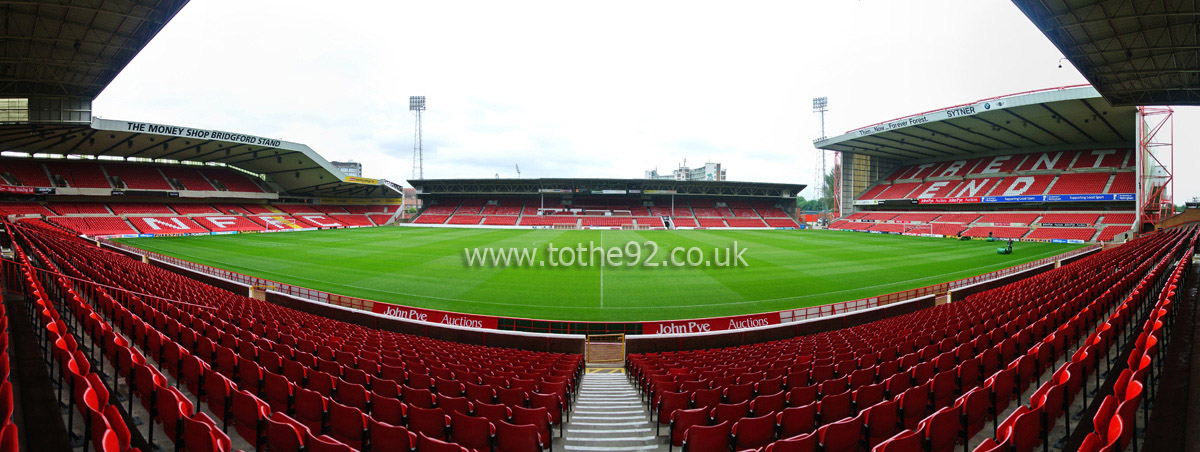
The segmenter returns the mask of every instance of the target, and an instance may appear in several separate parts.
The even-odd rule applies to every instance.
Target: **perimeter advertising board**
[[[379,302],[375,302],[372,307],[372,312],[394,317],[411,320],[472,328],[489,329],[498,329],[498,322],[497,317],[469,314],[448,312],[404,306]]]
[[[716,331],[733,330],[772,325],[781,323],[780,312],[716,318],[653,322],[643,322],[643,334],[679,334],[700,333]]]

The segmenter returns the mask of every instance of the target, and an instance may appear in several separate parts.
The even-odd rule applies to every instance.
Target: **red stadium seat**
[[[496,452],[540,452],[549,446],[540,441],[537,427],[533,425],[515,425],[501,420],[496,426],[495,448]],[[418,446],[419,451],[423,449]]]
[[[827,452],[849,452],[858,450],[862,437],[863,422],[861,417],[843,419],[843,420],[825,425],[817,430],[817,435],[821,444],[822,451]]]
[[[327,420],[330,401],[319,393],[308,389],[300,388],[296,388],[294,398],[294,418],[310,430],[317,432],[322,432]]]
[[[477,403],[473,405],[475,409],[473,414],[476,416],[483,417],[487,419],[494,424],[498,424],[498,422],[510,420],[512,415],[512,409],[504,405],[494,404]]]
[[[817,434],[815,432],[807,434],[794,436],[781,439],[770,444],[763,450],[766,452],[817,452],[820,448],[820,443]]]
[[[692,426],[685,431],[681,449],[685,452],[726,452],[730,450],[731,444],[731,433],[732,423],[727,421],[711,426]]]
[[[848,390],[839,394],[829,395],[823,397],[818,404],[818,417],[821,424],[828,424],[851,416],[851,404],[853,393]]]
[[[270,409],[268,405],[253,395],[243,390],[237,390],[232,392],[232,402],[231,411],[237,433],[248,442],[257,448],[261,443],[265,433],[262,428],[264,420],[270,415]]]
[[[493,439],[496,433],[495,426],[485,418],[470,416],[464,413],[454,412],[451,416],[451,429],[450,440],[475,452],[486,452],[491,450]]]
[[[683,436],[687,429],[693,426],[708,426],[711,419],[709,418],[710,410],[705,408],[696,408],[694,409],[686,409],[676,410],[671,417],[668,430],[669,440],[669,450],[675,447],[682,446]]]
[[[369,428],[369,443],[372,452],[412,452],[418,445],[418,436],[404,427],[378,421],[372,418],[368,418]]]
[[[775,418],[771,413],[757,417],[745,417],[733,423],[730,432],[732,438],[731,442],[734,450],[757,449],[775,441]]]
[[[719,424],[728,421],[731,423],[749,415],[749,401],[745,401],[735,404],[719,404],[711,410],[710,416],[713,420],[713,422]]]
[[[817,403],[814,402],[804,406],[786,408],[776,415],[776,421],[781,437],[784,438],[815,432],[817,425]]]
[[[900,419],[899,414],[899,407],[897,401],[892,400],[880,402],[861,411],[864,423],[864,435],[870,447],[874,447],[897,433]]]
[[[918,429],[924,436],[930,452],[952,452],[960,435],[961,426],[959,413],[951,407],[943,407],[925,419],[918,425]]]
[[[512,411],[511,422],[518,425],[532,425],[536,427],[539,435],[539,441],[547,447],[553,448],[553,437],[551,416],[545,408],[533,408],[511,407]]]
[[[872,449],[872,452],[924,452],[923,441],[922,435],[906,429],[877,445]]]
[[[280,412],[275,412],[265,420],[266,441],[271,451],[288,452],[299,452],[304,448],[307,428],[295,420]]]
[[[751,400],[750,407],[751,413],[755,416],[760,416],[775,413],[782,410],[786,405],[785,395],[781,390],[772,394],[760,395]]]
[[[231,439],[205,414],[201,412],[192,417],[186,417],[182,419],[183,429],[184,450],[191,452],[231,452]]]
[[[451,418],[445,414],[444,410],[437,408],[426,408],[414,406],[408,406],[408,428],[415,433],[423,434],[432,438],[443,440],[447,438],[449,429],[451,425]]]

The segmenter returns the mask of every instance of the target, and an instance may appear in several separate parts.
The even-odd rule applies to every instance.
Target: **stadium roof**
[[[938,160],[1017,150],[1044,149],[1061,149],[1102,146],[1131,148],[1136,140],[1136,107],[1113,106],[1092,87],[1083,85],[1035,91],[991,98],[887,121],[852,130],[843,135],[815,141],[816,148],[901,160]]]
[[[721,196],[794,197],[807,186],[800,184],[721,181],[687,181],[640,179],[578,178],[539,178],[535,179],[417,179],[408,181],[417,191],[419,195],[439,194],[474,195],[502,194],[509,195],[554,194],[602,195],[623,195],[632,194],[663,195],[667,194]]]
[[[277,139],[213,130],[137,122],[93,118],[90,124],[0,124],[0,149],[33,154],[49,154],[150,159],[198,163],[221,163],[253,173],[263,175],[291,195],[329,197],[402,197],[402,188],[388,181],[347,176],[306,145]]]
[[[1018,7],[1106,99],[1114,105],[1200,105],[1200,1],[1114,0],[1012,0]]]
[[[166,24],[187,4],[188,0],[89,0],[83,1],[55,0],[34,2],[0,2],[4,20],[0,28],[0,91],[6,97],[63,96],[94,99]]]

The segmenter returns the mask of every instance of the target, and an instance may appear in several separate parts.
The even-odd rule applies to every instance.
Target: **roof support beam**
[[[960,150],[962,149],[934,139],[932,136],[928,138],[915,135],[897,130],[891,132],[919,141],[917,142],[925,141],[953,149]],[[930,148],[930,149],[944,155],[954,155],[954,153]],[[933,134],[937,132],[929,131]]]
[[[1060,114],[1044,103],[1038,104],[1057,118],[1057,119],[1065,122],[1071,127],[1081,134],[1085,136],[1089,141],[1097,141],[1089,134],[1083,130],[1067,118]]]
[[[199,147],[215,142],[212,140],[205,140],[193,145],[187,146],[181,149],[160,156],[157,158],[163,159],[195,148],[201,148]]]
[[[1026,123],[1038,129],[1056,139],[1064,143],[1069,144],[1069,142],[1050,131],[1039,125],[1035,121],[1031,121],[1023,117],[1012,111],[1012,109],[1004,109],[1005,112]]]
[[[1123,134],[1112,125],[1107,119],[1104,114],[1102,114],[1086,99],[1079,100],[1092,112],[1096,119],[1103,122],[1111,132],[1112,132],[1122,141],[1127,141]]]
[[[40,153],[54,146],[64,144],[70,139],[69,134],[77,132],[81,132],[90,128],[90,126],[80,126],[66,129],[63,134],[59,135],[56,144],[51,137],[47,137],[44,139],[45,143],[41,148],[31,151],[33,153]]]
[[[131,143],[133,139],[141,135],[141,133],[132,133],[128,136],[102,151],[95,155],[103,155],[123,144],[127,142]]]
[[[991,126],[1007,132],[1023,139],[1038,146],[1044,145],[1040,142],[997,123],[987,120],[977,115],[976,116],[972,116],[972,118],[982,122]],[[1014,148],[1019,146],[1013,145]]]
[[[967,140],[967,139],[933,130],[925,126],[914,125],[913,128],[934,134],[940,134],[945,137],[965,143],[974,146],[983,148],[989,150],[994,150],[995,148]],[[948,121],[944,122],[944,123],[969,133],[978,133],[965,128],[955,125]]]
[[[305,167],[293,169],[289,169],[273,171],[262,173],[265,174],[273,174],[291,172],[295,171],[295,172],[312,170],[317,169],[321,169],[321,166],[312,166],[310,167]]]
[[[934,154],[930,154],[909,149],[905,149],[894,145],[874,143],[867,141],[868,138],[886,141],[892,143],[903,146],[910,146],[920,148],[939,153],[945,153],[939,150],[913,143],[909,143],[879,135],[874,136],[864,137],[863,141],[870,144],[881,145],[902,152],[906,152],[930,157],[934,157]]]
[[[131,157],[135,157],[152,149],[161,146],[181,138],[177,137],[172,136],[172,137],[157,143],[152,144],[136,152],[129,154],[124,157],[128,158]]]
[[[956,128],[965,132],[973,134],[981,137],[987,139],[998,142],[1010,148],[1014,148],[1016,146],[997,137],[989,135],[963,127],[947,120],[944,124]],[[980,147],[984,147],[990,150],[996,150],[996,148],[978,144]],[[992,127],[998,130],[1000,130],[994,126]]]

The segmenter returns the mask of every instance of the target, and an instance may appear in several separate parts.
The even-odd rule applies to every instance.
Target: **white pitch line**
[[[600,265],[600,287],[599,291],[600,299],[600,308],[603,309],[604,305],[604,267],[603,256]],[[600,249],[603,250],[603,230],[601,230],[599,235],[600,245]]]

